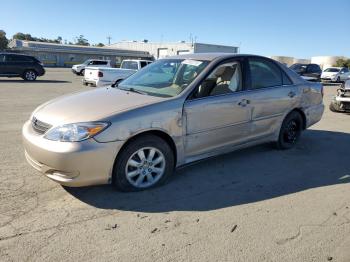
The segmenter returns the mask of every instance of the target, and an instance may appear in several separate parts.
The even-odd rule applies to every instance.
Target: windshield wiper
[[[119,89],[132,92],[144,95],[148,95],[148,93],[141,91],[137,89],[135,89],[131,87],[132,88],[124,88],[126,89],[122,88],[119,88]]]

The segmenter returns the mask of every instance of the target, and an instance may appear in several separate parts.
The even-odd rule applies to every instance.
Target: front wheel
[[[25,71],[22,78],[27,81],[35,81],[37,77],[37,73],[35,71],[31,70],[26,70],[28,71]]]
[[[119,190],[128,192],[131,191],[141,191],[162,184],[170,177],[173,172],[174,166],[174,154],[168,143],[158,136],[150,135],[144,135],[146,136],[141,136],[130,142],[120,153],[115,163],[113,173],[113,183]]]
[[[295,146],[295,145],[299,139],[302,131],[303,121],[302,117],[299,112],[294,111],[289,114],[286,117],[283,122],[280,130],[279,137],[277,143],[277,148],[280,149],[289,149]]]
[[[83,68],[80,72],[80,75],[83,76],[84,76],[85,72],[85,70]]]

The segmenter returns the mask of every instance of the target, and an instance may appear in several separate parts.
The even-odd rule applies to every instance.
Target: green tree
[[[97,43],[99,44],[94,44],[93,46],[99,47],[103,47],[106,46],[102,43]]]
[[[2,50],[6,49],[9,41],[8,40],[6,37],[6,35],[5,31],[1,30],[0,31],[0,50]]]
[[[88,46],[90,45],[87,39],[83,37],[85,36],[83,35],[79,35],[79,36],[75,38],[75,43],[73,44],[78,45]]]
[[[339,67],[345,67],[350,68],[350,59],[338,59],[335,64],[334,66]]]

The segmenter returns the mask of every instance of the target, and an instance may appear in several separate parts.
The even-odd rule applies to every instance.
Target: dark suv
[[[45,74],[45,71],[41,62],[34,57],[25,55],[18,54],[4,53],[0,53],[0,77],[21,77],[27,81],[34,81],[37,77]]]
[[[291,69],[297,73],[305,79],[311,81],[320,81],[321,77],[322,71],[319,65],[315,64],[302,64],[298,63],[290,66],[290,70]]]

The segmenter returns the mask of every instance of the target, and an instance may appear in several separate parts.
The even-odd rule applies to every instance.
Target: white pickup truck
[[[133,74],[137,71],[153,62],[149,60],[124,60],[121,64],[120,68],[88,67],[85,68],[85,72],[83,82],[84,85],[90,85],[98,87],[112,85],[116,84],[122,80]]]

